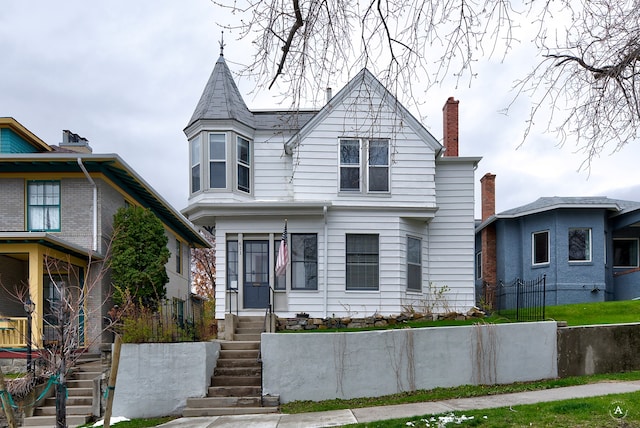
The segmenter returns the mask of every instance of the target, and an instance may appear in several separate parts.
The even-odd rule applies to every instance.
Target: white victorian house
[[[318,111],[252,111],[248,109],[221,54],[185,132],[189,142],[191,179],[188,206],[182,212],[195,224],[208,228],[215,235],[216,267],[216,318],[224,318],[226,313],[245,315],[265,314],[265,308],[272,308],[279,317],[287,318],[303,312],[313,317],[391,315],[413,308],[418,311],[432,304],[435,290],[446,290],[440,309],[465,311],[474,305],[474,172],[480,157],[458,157],[458,102],[450,98],[444,106],[444,146],[426,130],[368,70],[364,69]],[[277,275],[275,267],[286,221],[288,262],[283,275]]]

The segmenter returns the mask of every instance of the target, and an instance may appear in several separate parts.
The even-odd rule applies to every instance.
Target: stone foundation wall
[[[0,358],[0,366],[4,374],[13,373],[22,373],[26,372],[26,360],[23,358]]]
[[[362,318],[343,317],[339,318],[310,318],[306,317],[286,318],[277,318],[277,324],[276,331],[290,330],[294,331],[315,330],[342,328],[360,328],[383,327],[394,325],[400,325],[412,321],[464,320],[472,318],[477,319],[486,316],[482,311],[473,308],[465,314],[456,313],[440,314],[420,314],[416,313],[387,316],[378,315]]]

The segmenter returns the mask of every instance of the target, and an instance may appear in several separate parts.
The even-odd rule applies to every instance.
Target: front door
[[[269,241],[265,240],[248,240],[244,241],[243,278],[244,287],[243,294],[243,306],[245,309],[256,308],[266,308],[269,303]]]

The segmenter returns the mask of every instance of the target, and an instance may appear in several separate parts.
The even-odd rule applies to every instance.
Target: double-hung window
[[[346,290],[379,290],[379,234],[346,234]]]
[[[570,228],[568,232],[568,258],[571,263],[577,261],[582,262],[591,262],[591,229],[587,228]]]
[[[251,160],[250,141],[242,137],[237,137],[237,184],[238,190],[248,193],[251,191],[250,181],[251,173]]]
[[[60,231],[60,181],[28,181],[27,186],[27,229],[30,231]]]
[[[421,291],[422,287],[422,242],[419,238],[409,237],[407,239],[407,289],[411,291]]]
[[[226,151],[226,134],[222,133],[209,133],[209,187],[212,189],[222,189],[226,188]]]
[[[201,159],[200,135],[198,135],[190,142],[191,148],[190,146],[191,180],[191,193],[195,193],[201,190],[201,186],[201,165],[200,167]]]
[[[226,255],[227,259],[226,266],[227,282],[226,280],[227,289],[231,289],[238,290],[238,267],[239,261],[238,244],[238,240],[229,240],[226,244]]]
[[[318,284],[318,251],[317,234],[291,234],[291,270],[292,276],[291,285],[292,289],[307,290],[317,290]]]
[[[182,272],[182,247],[181,242],[177,239],[175,240],[176,244],[175,251],[176,251],[175,255],[176,267],[176,273],[181,274]]]
[[[340,140],[340,191],[360,191],[360,140],[350,139]]]
[[[613,249],[614,253],[613,257],[614,263],[614,267],[619,268],[634,268],[639,266],[638,249],[638,238],[620,238],[613,240]]]
[[[532,264],[534,265],[549,264],[549,231],[541,231],[532,233]]]
[[[369,140],[368,145],[368,188],[369,192],[389,192],[389,140]]]
[[[340,164],[339,191],[344,192],[389,192],[389,139],[340,139]]]

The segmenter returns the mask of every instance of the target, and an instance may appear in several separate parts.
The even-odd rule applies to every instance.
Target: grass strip
[[[524,382],[502,385],[467,385],[449,388],[436,388],[429,390],[421,390],[376,397],[359,398],[346,400],[342,399],[337,399],[321,401],[298,401],[287,403],[281,405],[281,412],[292,414],[380,406],[444,400],[458,398],[464,398],[529,391],[541,390],[606,381],[623,381],[640,380],[640,370],[631,372],[571,377],[531,382]]]

